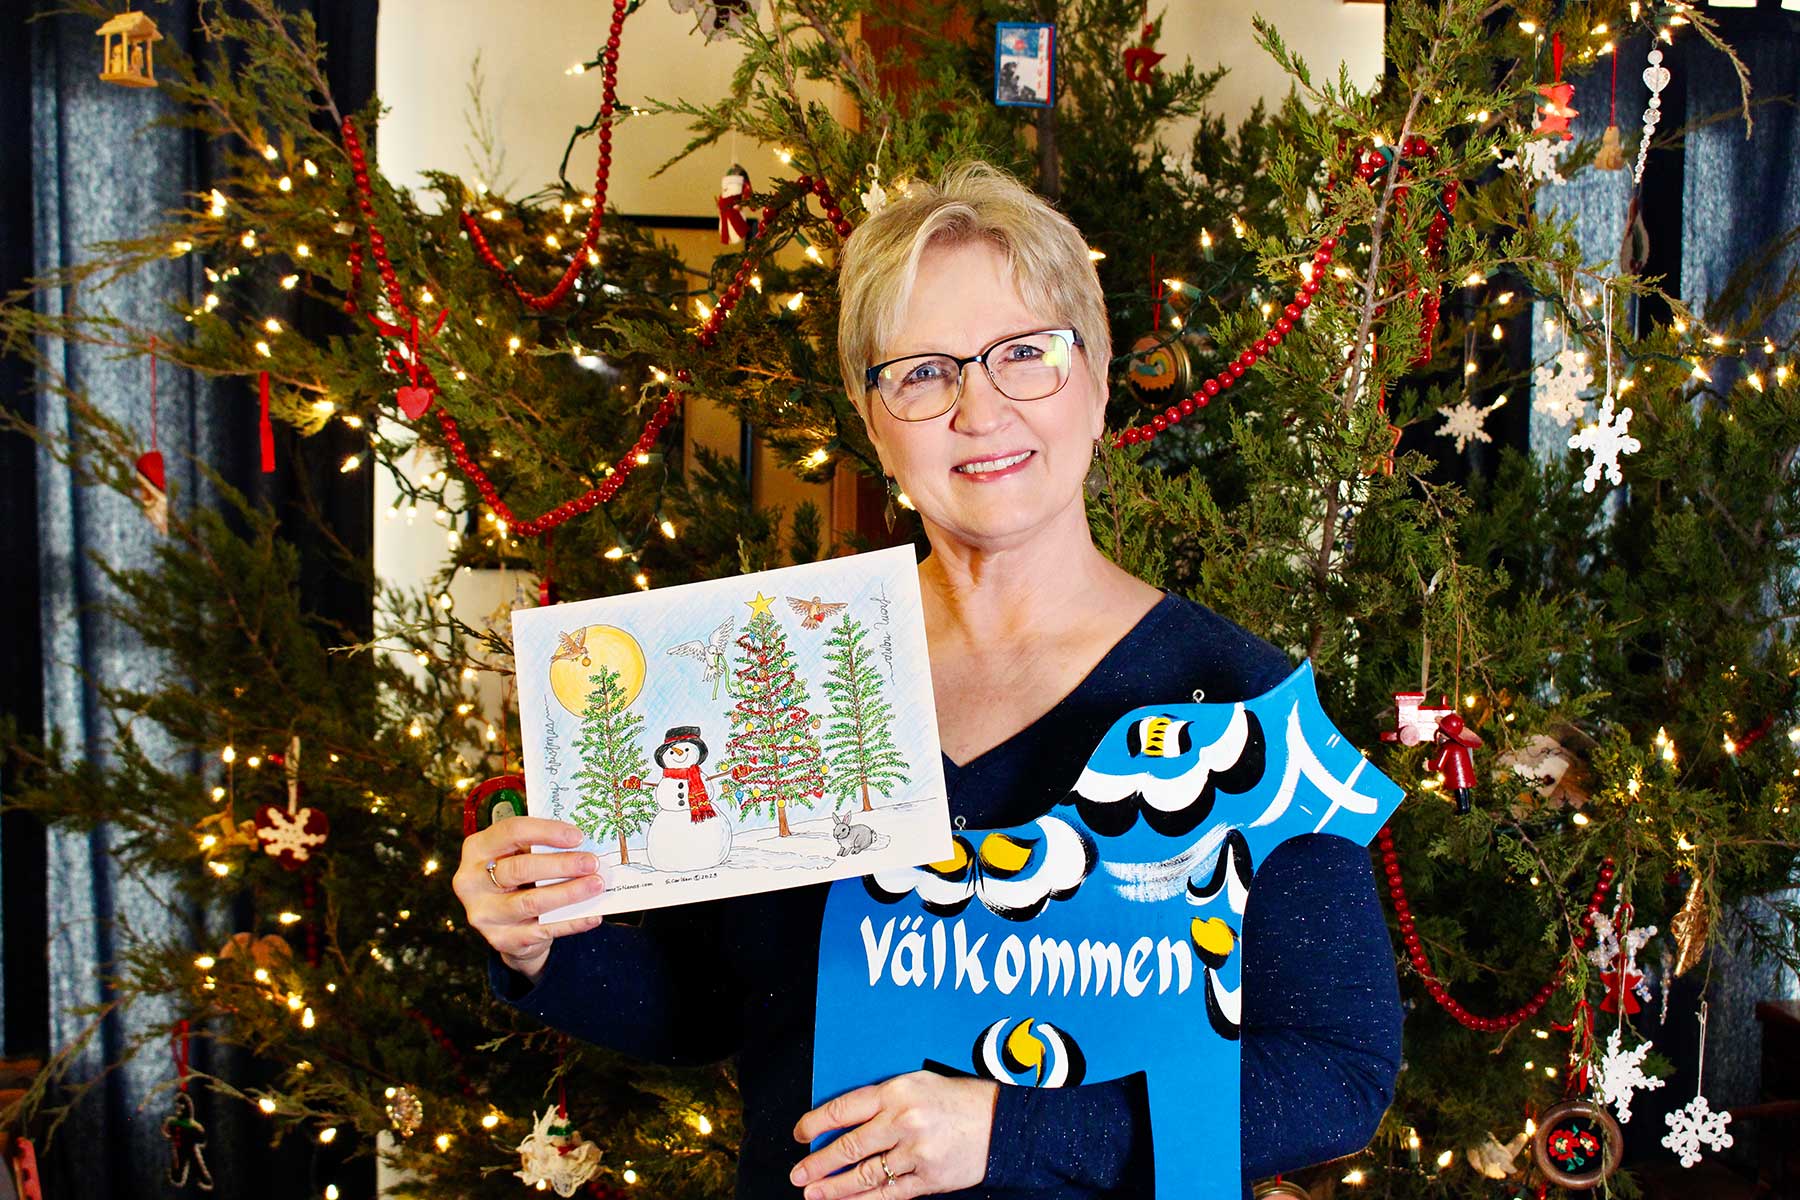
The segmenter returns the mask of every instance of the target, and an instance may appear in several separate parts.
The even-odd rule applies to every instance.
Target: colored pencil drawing
[[[917,581],[911,552],[901,548],[739,577],[517,612],[513,624],[522,713],[542,716],[525,722],[525,773],[530,813],[577,824],[608,885],[596,900],[546,913],[543,920],[640,909],[856,876],[940,860],[952,849]]]

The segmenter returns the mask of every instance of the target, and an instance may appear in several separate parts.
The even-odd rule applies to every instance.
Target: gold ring
[[[882,1186],[888,1186],[894,1184],[897,1178],[886,1163],[885,1154],[878,1154],[878,1163],[886,1177],[886,1183]]]
[[[507,889],[499,883],[496,873],[496,860],[490,860],[486,865],[486,870],[494,886],[497,890],[506,891]]]

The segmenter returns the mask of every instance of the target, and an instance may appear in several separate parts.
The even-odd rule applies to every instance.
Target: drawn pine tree
[[[828,637],[825,656],[832,669],[822,685],[833,706],[822,744],[829,764],[829,788],[834,797],[834,811],[860,792],[861,811],[872,811],[871,792],[885,796],[899,784],[910,782],[908,762],[892,741],[893,707],[885,697],[882,681],[867,643],[867,631],[855,620],[846,616]]]
[[[617,837],[621,864],[628,861],[627,837],[652,822],[658,810],[653,790],[628,785],[649,775],[649,766],[637,739],[644,719],[626,706],[618,674],[602,665],[591,678],[594,683],[582,713],[576,746],[582,765],[573,777],[581,798],[569,818],[591,838]]]
[[[787,812],[795,804],[808,808],[824,794],[825,768],[821,749],[813,730],[809,695],[781,624],[767,611],[756,613],[736,640],[740,654],[733,668],[730,693],[737,703],[727,716],[731,732],[722,765],[732,772],[743,798],[739,800],[740,814],[758,811],[775,816],[780,837],[790,836]]]

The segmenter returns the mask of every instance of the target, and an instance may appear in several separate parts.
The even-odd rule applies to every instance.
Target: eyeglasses
[[[974,355],[961,358],[946,354],[917,354],[890,360],[866,369],[866,387],[878,391],[885,407],[898,420],[910,422],[930,420],[949,412],[959,400],[966,365],[980,363],[997,391],[1015,401],[1040,400],[1058,393],[1069,380],[1074,348],[1084,345],[1073,329],[1052,329],[1006,336]]]

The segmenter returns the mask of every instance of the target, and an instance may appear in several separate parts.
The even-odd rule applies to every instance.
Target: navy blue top
[[[496,996],[574,1036],[662,1064],[700,1064],[735,1056],[746,1124],[737,1185],[738,1200],[794,1200],[788,1173],[807,1151],[790,1136],[810,1097],[818,939],[828,884],[651,911],[638,926],[611,924],[556,940],[535,987],[490,955],[490,981]],[[1244,919],[1241,1150],[1245,1182],[1351,1153],[1367,1144],[1389,1102],[1399,1062],[1401,1017],[1393,956],[1365,848],[1327,834],[1290,838],[1271,851],[1255,875]],[[1280,651],[1205,607],[1167,594],[1066,697],[1022,731],[962,767],[943,759],[950,814],[974,828],[1014,827],[1046,814],[1064,797],[1105,732],[1129,709],[1150,703],[1189,701],[1197,688],[1209,703],[1252,699],[1282,682],[1292,669]],[[1152,1194],[1147,1105],[1140,1083],[1114,1081],[1060,1089],[1000,1087],[985,1182],[955,1196],[1042,1200]]]

